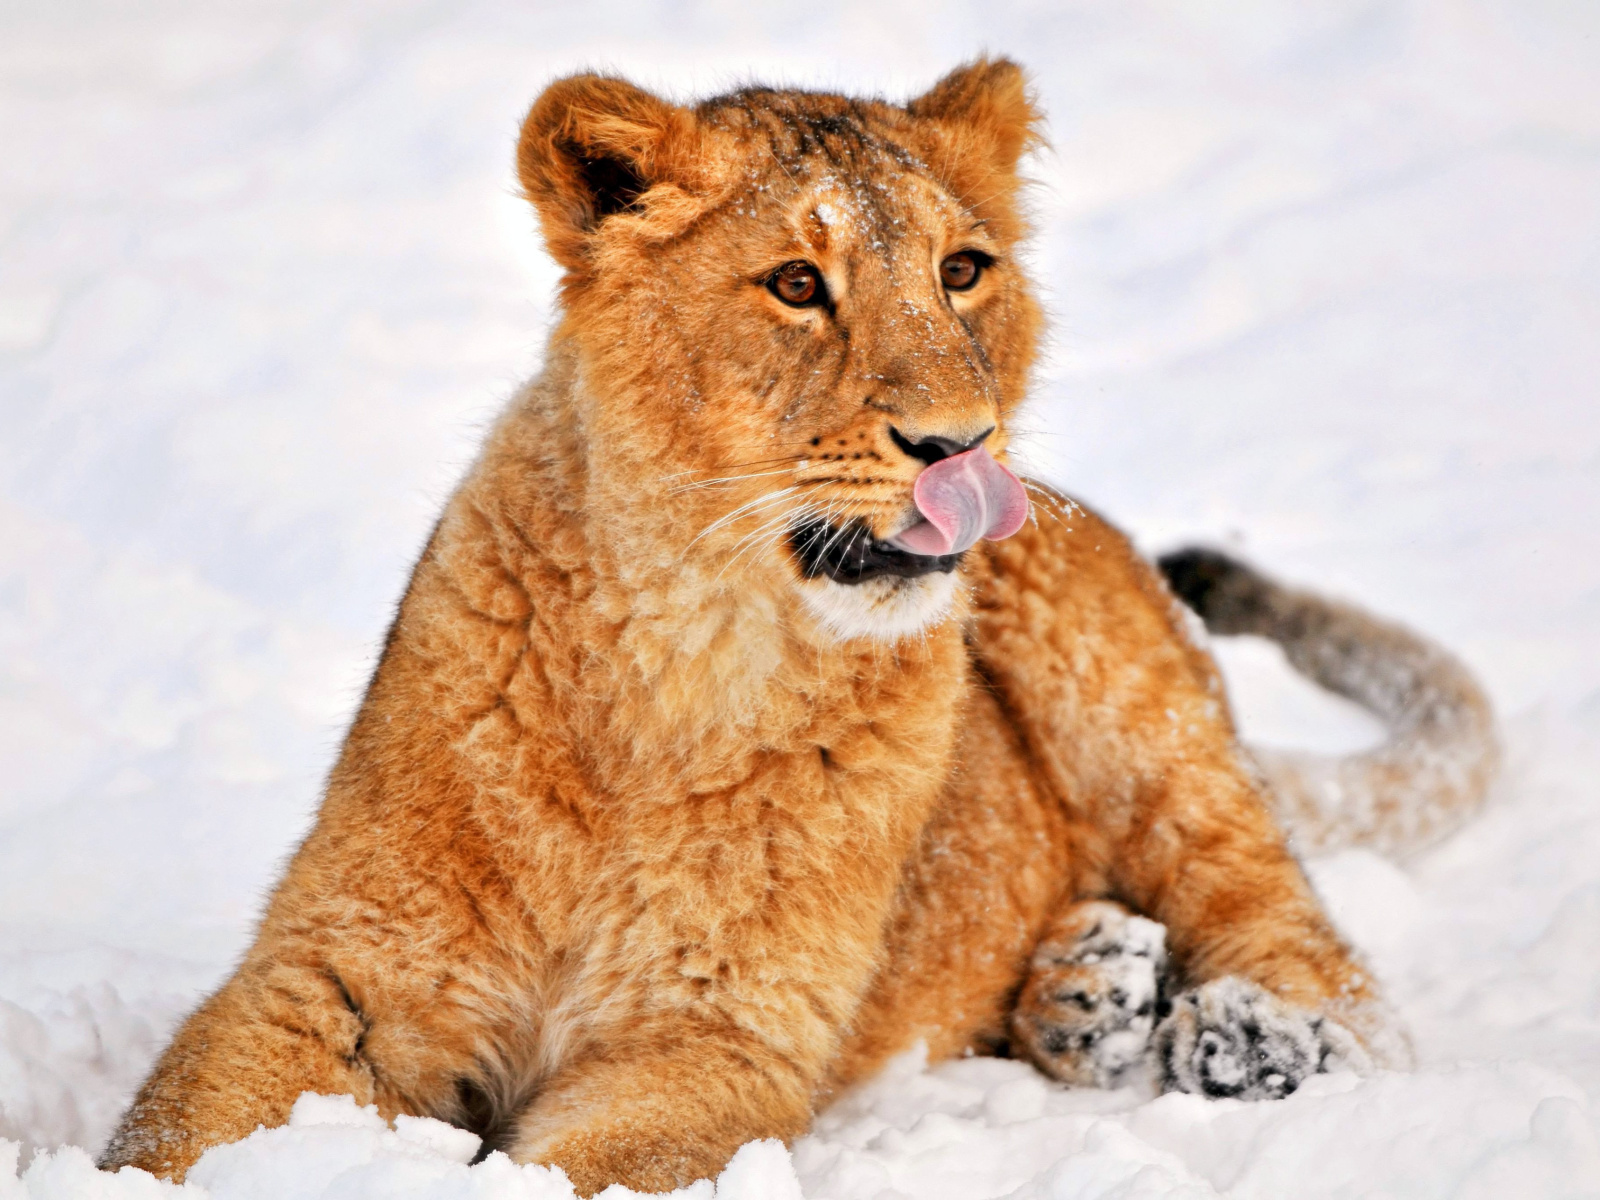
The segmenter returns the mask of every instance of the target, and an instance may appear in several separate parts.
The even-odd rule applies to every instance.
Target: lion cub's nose
[[[913,439],[907,437],[891,424],[888,431],[894,444],[904,453],[929,465],[972,449],[984,442],[994,430],[993,425],[976,436],[964,441],[955,438],[937,435],[926,435]]]

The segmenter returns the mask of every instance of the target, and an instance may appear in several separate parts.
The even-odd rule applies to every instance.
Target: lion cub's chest
[[[588,965],[572,986],[582,995],[630,996],[629,1006],[648,1011],[710,1005],[731,1011],[797,1005],[786,1025],[798,1031],[827,1016],[813,1033],[821,1046],[828,1029],[845,1020],[871,975],[896,889],[951,766],[955,703],[965,677],[957,675],[936,693],[911,689],[884,697],[870,687],[845,695],[835,708],[812,698],[813,720],[796,728],[786,745],[753,738],[738,755],[724,747],[715,768],[698,775],[689,763],[680,779],[635,777],[635,789],[609,789],[599,800],[607,809],[584,856],[592,865],[577,903],[560,915],[560,941]]]
[[[967,679],[961,658],[940,670],[920,656],[912,664],[874,662],[836,666],[831,675],[801,683],[778,675],[763,692],[761,712],[736,714],[673,745],[671,730],[653,746],[635,741],[632,756],[611,777],[596,780],[603,793],[595,798],[615,819],[612,835],[622,840],[713,836],[730,846],[743,834],[772,840],[775,828],[792,827],[794,840],[864,844],[920,824],[949,767],[956,738],[955,718]]]
[[[508,928],[528,928],[545,948],[705,945],[765,926],[753,946],[770,946],[778,925],[810,926],[809,912],[861,929],[877,925],[950,768],[959,703],[970,683],[966,651],[956,622],[898,645],[811,642],[795,632],[805,618],[786,610],[788,586],[717,599],[680,593],[694,573],[580,586],[578,573],[536,572],[526,561],[501,561],[499,545],[474,534],[471,555],[447,553],[458,530],[448,521],[441,531],[440,571],[421,573],[408,603],[421,619],[403,638],[435,692],[457,699],[453,751],[458,783],[516,900]],[[500,581],[515,573],[523,585],[505,597],[505,620],[490,621]]]
[[[708,727],[667,720],[645,697],[607,705],[601,696],[580,721],[548,726],[522,786],[541,801],[524,832],[540,876],[582,874],[581,900],[559,916],[564,941],[590,941],[597,927],[626,919],[626,940],[698,944],[733,934],[746,922],[769,925],[775,911],[812,909],[854,922],[877,923],[951,767],[959,702],[968,683],[965,656],[957,637],[947,646],[931,640],[900,657],[888,652],[811,661],[771,675],[764,688],[744,694],[763,708],[730,714]],[[625,916],[612,905],[619,894],[631,899]],[[721,697],[707,694],[705,708],[717,712]]]

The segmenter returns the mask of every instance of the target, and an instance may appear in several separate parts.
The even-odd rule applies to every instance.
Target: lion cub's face
[[[1015,255],[1022,230],[1015,206],[1017,158],[1028,143],[1033,115],[1014,65],[981,63],[956,73],[906,108],[808,93],[747,90],[685,110],[617,81],[582,76],[556,84],[536,103],[524,126],[518,165],[553,252],[567,268],[565,332],[579,347],[590,452],[621,470],[647,471],[637,501],[681,510],[684,548],[722,558],[722,568],[782,570],[826,626],[840,636],[901,637],[943,616],[950,606],[961,553],[917,553],[889,542],[920,520],[912,489],[924,467],[977,446],[1003,459],[1007,416],[1022,393],[1039,321]]]

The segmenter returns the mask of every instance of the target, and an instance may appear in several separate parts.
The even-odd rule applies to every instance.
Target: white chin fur
[[[802,581],[800,591],[808,610],[824,629],[838,639],[869,638],[889,643],[917,633],[942,619],[951,609],[957,586],[956,573],[936,572],[912,578],[884,576],[857,584],[842,584],[823,578]]]

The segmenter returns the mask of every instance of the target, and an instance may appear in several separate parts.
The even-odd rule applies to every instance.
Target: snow
[[[1409,1020],[1421,1061],[1414,1074],[1320,1078],[1283,1102],[1252,1104],[1057,1088],[1014,1061],[902,1062],[827,1113],[796,1147],[747,1146],[715,1186],[721,1200],[1031,1197],[1546,1197],[1600,1195],[1600,555],[1600,12],[1582,0],[1252,0],[1236,3],[621,3],[501,5],[482,0],[40,2],[7,6],[0,51],[0,650],[0,1144],[0,1197],[557,1197],[568,1193],[553,1173],[495,1157],[470,1167],[464,1137],[428,1121],[389,1130],[344,1099],[303,1100],[291,1125],[210,1153],[183,1188],[93,1173],[89,1159],[174,1023],[240,954],[263,891],[304,827],[417,546],[494,409],[538,362],[554,281],[508,173],[515,122],[539,85],[559,72],[597,64],[686,96],[757,78],[907,95],[979,48],[1013,54],[1034,70],[1054,148],[1036,160],[1037,272],[1055,331],[1026,425],[1031,466],[1113,516],[1152,551],[1198,537],[1229,546],[1285,579],[1347,596],[1437,636],[1480,672],[1505,719],[1509,765],[1487,814],[1404,868],[1356,851],[1312,862],[1313,880]],[[1372,743],[1370,721],[1292,677],[1269,645],[1220,647],[1246,730],[1263,742],[1339,752]]]

